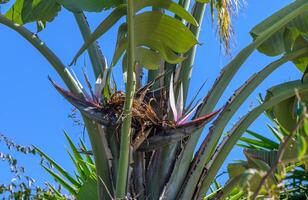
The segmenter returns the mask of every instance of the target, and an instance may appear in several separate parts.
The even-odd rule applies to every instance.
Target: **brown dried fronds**
[[[175,127],[175,122],[171,121],[162,120],[154,110],[151,104],[151,101],[146,100],[142,94],[141,96],[143,97],[137,96],[133,99],[132,112],[132,127],[134,131],[132,133],[132,145],[134,150],[138,149],[141,144],[151,135],[153,136],[152,132],[165,126],[171,127]],[[125,101],[125,92],[118,91],[111,95],[111,97],[106,106],[103,107],[104,112],[108,112],[113,115],[117,118],[119,122],[123,120],[124,115],[123,114],[123,108]]]
[[[158,116],[151,105],[151,103],[142,98],[137,97],[133,99],[132,112],[132,124],[134,129],[138,130],[142,129],[146,129],[147,127],[160,126],[164,123]],[[125,100],[125,93],[120,91],[117,92],[113,94],[112,94],[110,99],[107,103],[107,105],[103,108],[109,110],[109,112],[114,112],[115,116],[119,119],[121,119],[121,115],[123,118],[123,107]],[[171,125],[174,123],[170,122],[166,122]]]

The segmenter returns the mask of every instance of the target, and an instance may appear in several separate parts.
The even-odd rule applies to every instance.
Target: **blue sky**
[[[72,106],[63,99],[54,89],[47,78],[48,75],[63,85],[55,72],[47,61],[26,41],[16,33],[0,24],[0,71],[0,89],[1,93],[0,104],[0,132],[22,145],[34,145],[40,148],[52,157],[66,169],[72,172],[73,166],[66,152],[68,146],[64,137],[63,130],[66,130],[75,141],[84,136],[82,127],[76,125],[67,117],[71,112]],[[240,11],[234,22],[235,37],[232,46],[232,56],[225,56],[221,50],[215,25],[212,25],[209,14],[206,15],[199,41],[203,44],[198,49],[189,96],[193,96],[205,80],[207,80],[206,86],[200,94],[205,95],[224,65],[241,49],[251,42],[250,29],[264,18],[293,1],[289,0],[247,0],[246,4]],[[72,14],[63,9],[62,11],[52,23],[48,24],[46,29],[39,33],[39,37],[62,59],[63,63],[68,64],[82,43],[82,39]],[[258,93],[263,93],[271,86],[282,82],[299,78],[301,73],[289,62],[274,73],[255,91],[241,108],[228,127],[228,129],[242,116],[248,112],[252,107],[257,105]],[[229,86],[220,104],[226,101],[241,84],[251,75],[261,69],[276,58],[271,58],[255,52],[238,73]],[[40,184],[47,180],[51,180],[47,174],[39,165],[40,158],[29,155],[23,155],[16,153],[11,153],[17,158],[20,165],[25,166],[27,175],[32,176]],[[113,53],[115,40],[115,28],[103,36],[99,41],[105,55],[110,62]],[[0,183],[8,183],[12,177],[6,163],[0,161]],[[85,65],[90,73],[90,62],[85,53],[74,68],[78,77],[82,78],[80,69]],[[266,120],[262,117],[252,125],[250,129],[270,135],[265,126]],[[86,13],[92,29],[105,17],[107,13],[98,14]],[[229,156],[228,161],[237,160],[242,158],[241,150],[236,148]],[[117,66],[115,73],[121,89],[124,87],[121,82],[120,66]],[[8,152],[4,145],[0,142],[0,152]],[[4,13],[8,6],[2,6],[0,11]],[[33,25],[29,25],[30,30],[35,30]]]

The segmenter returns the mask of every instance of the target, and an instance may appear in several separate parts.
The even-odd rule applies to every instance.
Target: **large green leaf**
[[[161,56],[156,52],[152,50],[142,47],[138,47],[135,51],[135,58],[139,66],[143,67],[149,70],[156,70],[159,68],[161,61]],[[125,54],[123,58],[123,66],[125,72],[127,68],[127,54]]]
[[[281,102],[273,107],[272,110],[273,113],[277,119],[280,125],[284,127],[286,130],[291,131],[293,130],[296,124],[297,119],[296,118],[296,102],[297,102],[295,97],[291,97],[291,98]]]
[[[136,46],[145,46],[149,47],[153,50],[158,52],[161,58],[166,61],[173,64],[178,63],[184,60],[186,58],[177,55],[168,47],[161,42],[161,41],[153,39],[141,40],[143,38],[136,38]],[[113,59],[112,60],[112,65],[114,66],[118,61],[121,57],[122,55],[125,51],[127,47],[127,40],[125,37],[123,40],[119,41],[116,48]]]
[[[287,99],[272,107],[268,112],[269,112],[276,118],[278,122],[285,130],[289,132],[293,131],[296,126],[298,118],[297,114],[299,107],[299,102],[296,96],[294,94],[294,96]],[[308,92],[303,92],[305,93],[300,93],[299,95],[302,101],[303,104],[304,102],[307,106],[308,104]],[[270,97],[271,95],[269,92],[266,97],[266,99]]]
[[[307,46],[308,44],[307,40],[303,39],[308,35],[308,12],[305,12],[295,18],[268,39],[260,46],[258,48],[259,51],[269,56],[276,56],[289,51],[294,50],[303,46]],[[267,28],[273,25],[283,17],[291,11],[299,7],[300,6],[304,6],[308,7],[306,0],[298,0],[293,3],[277,12],[252,29],[250,33],[254,40],[258,38]],[[301,58],[294,60],[294,64],[298,67],[299,70],[304,71],[308,64],[308,53]],[[308,8],[305,9],[308,10]]]
[[[78,58],[89,46],[91,44],[96,40],[99,38],[107,31],[121,18],[126,15],[126,5],[122,4],[124,5],[119,6],[113,10],[111,14],[104,20],[100,23],[100,24],[95,30],[92,35],[88,38],[80,49],[74,57],[73,62],[75,62]],[[175,3],[170,0],[135,0],[134,2],[134,6],[135,12],[137,12],[146,7],[150,6],[154,6],[160,8],[166,9],[174,13],[192,24],[196,26],[198,26],[198,24],[192,15],[182,7],[179,5]],[[155,19],[152,20],[159,22],[159,18]],[[150,30],[154,29],[150,26]],[[140,26],[137,24],[136,22],[136,26]],[[178,29],[179,32],[182,31]]]
[[[146,12],[135,16],[135,46],[145,46],[155,51],[158,51],[162,58],[163,59],[170,63],[177,63],[182,62],[184,58],[177,55],[173,52],[183,53],[187,52],[191,48],[198,43],[198,42],[192,32],[178,20],[171,17],[155,11],[150,12]],[[112,65],[116,64],[121,56],[127,48],[127,40],[128,39],[124,38],[118,42],[113,59]]]
[[[124,2],[122,1],[124,0],[55,0],[66,8],[74,12],[86,11],[95,12],[99,12],[116,6]]]
[[[198,26],[198,24],[194,17],[180,5],[176,3],[171,0],[135,0],[134,3],[135,8],[136,12],[146,7],[152,6],[153,7],[167,9],[167,10],[172,12],[181,18],[185,20],[191,24],[195,26]]]
[[[180,21],[173,18],[169,16],[163,14],[157,11],[151,12],[145,12],[141,14],[135,16],[135,35],[136,39],[140,40],[144,40],[145,42],[150,39],[160,41],[168,47],[176,52],[181,53],[185,53],[191,48],[198,43],[198,42],[193,33],[185,26]]]
[[[274,25],[278,22],[284,17],[291,12],[299,8],[304,6],[306,8],[308,5],[307,1],[305,0],[296,0],[296,1],[283,8],[272,15],[260,23],[251,30],[250,33],[255,39],[261,35],[263,33],[270,27]],[[301,24],[302,22],[302,19],[307,20],[304,16],[308,15],[304,13],[298,16],[290,22],[289,21],[288,25],[294,24],[292,22],[296,21],[296,24],[300,23],[296,20],[300,20]],[[304,24],[306,24],[307,23],[302,23]]]
[[[248,167],[248,165],[247,161],[239,161],[237,162],[228,164],[227,168],[229,177],[232,178],[233,178],[245,172],[245,171]]]
[[[22,25],[31,22],[35,22],[44,23],[52,21],[56,16],[59,11],[60,11],[61,7],[55,0],[17,0],[5,15],[7,18],[18,24]]]
[[[303,56],[293,60],[293,62],[297,67],[300,71],[304,72],[306,69],[308,65],[308,53]],[[308,31],[306,36],[299,35],[295,40],[293,46],[293,50],[298,49],[302,47],[307,47],[308,45]],[[308,19],[308,14],[307,17]]]

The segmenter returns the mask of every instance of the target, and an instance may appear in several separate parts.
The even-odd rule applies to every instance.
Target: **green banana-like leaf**
[[[198,42],[192,32],[178,20],[166,15],[156,11],[142,13],[135,16],[135,42],[136,46],[145,46],[151,49],[159,52],[163,59],[170,63],[177,63],[182,62],[184,58],[176,55],[174,52],[181,53],[185,53],[195,45],[198,43]],[[126,37],[118,42],[113,58],[112,65],[116,64],[126,49],[128,44]]]
[[[21,25],[31,22],[38,22],[38,31],[42,29],[46,23],[47,22],[51,22],[57,15],[61,8],[60,4],[59,4],[54,0],[16,0],[16,1],[13,5],[7,12],[5,15],[5,17],[18,24]]]
[[[299,58],[293,60],[293,62],[300,71],[303,72],[305,71],[308,65],[308,53],[303,56]],[[299,35],[295,40],[293,45],[293,49],[298,49],[302,47],[307,47],[308,45],[308,31],[306,34],[307,36]],[[308,16],[307,14],[307,18],[308,20]]]
[[[139,61],[139,65],[149,70],[155,70],[159,69],[159,68],[161,61],[161,56],[156,52],[152,50],[140,47],[138,49],[137,47],[135,52],[136,54],[136,59],[138,63]]]
[[[185,58],[176,54],[168,47],[158,40],[156,40],[149,38],[145,40],[142,40],[142,38],[137,38],[136,41],[137,46],[143,46],[145,45],[155,51],[156,50],[162,59],[170,63],[174,64],[182,62]],[[122,40],[118,42],[112,61],[112,66],[116,65],[118,61],[121,57],[122,55],[125,51],[127,47],[127,39],[125,38]],[[142,58],[145,59],[147,58]]]
[[[251,154],[246,151],[245,150],[245,155],[248,161],[248,167],[251,168],[258,169],[256,170],[266,172],[270,170],[270,165],[261,159],[256,158],[253,154]],[[270,185],[275,185],[277,184],[277,180],[276,180],[274,175],[272,174],[268,177],[267,182]]]
[[[296,116],[296,111],[297,107],[296,106],[296,101],[297,103],[296,97],[292,97],[276,105],[272,108],[272,112],[275,116],[280,125],[286,129],[287,131],[291,131],[293,130],[295,126],[297,121]]]
[[[161,56],[156,52],[150,49],[145,48],[141,47],[137,47],[135,51],[135,58],[138,63],[138,65],[145,68],[149,70],[155,70],[159,69],[160,64],[161,60]],[[125,54],[123,58],[123,66],[125,72],[127,68],[127,54]]]
[[[74,12],[88,11],[91,12],[100,12],[100,11],[109,9],[123,3],[123,0],[55,0],[69,10],[73,11]]]
[[[289,132],[293,131],[296,126],[298,118],[298,114],[297,114],[299,107],[298,108],[299,102],[299,101],[296,96],[294,96],[287,99],[285,100],[276,105],[268,111],[272,115],[274,115],[272,117],[276,118],[278,122],[285,130]],[[301,102],[306,104],[307,106],[308,104],[308,93],[306,92],[304,93],[300,93],[299,95],[301,99]],[[271,94],[269,93],[268,93],[265,99],[269,98]]]
[[[307,46],[308,44],[307,39],[303,38],[308,34],[308,12],[305,12],[295,18],[291,21],[284,27],[277,32],[277,33],[273,35],[268,39],[260,46],[258,48],[259,51],[269,56],[276,56],[289,51],[292,49],[300,48],[302,46]],[[277,12],[252,29],[250,33],[254,40],[258,38],[267,28],[273,25],[289,12],[301,6],[307,6],[307,0],[298,0],[293,3]],[[307,66],[308,62],[308,54],[299,59],[294,60],[294,64],[303,72]]]
[[[282,158],[280,165],[284,165],[285,166],[302,160],[300,158],[307,159],[308,155],[307,148],[307,137],[301,136],[302,137],[298,137],[302,141],[296,140],[294,141],[289,144],[288,143],[288,148],[286,148],[286,150]],[[261,160],[268,164],[269,166],[273,166],[277,159],[277,150],[267,151],[269,150],[255,149],[245,149],[245,153],[251,155],[251,157]],[[301,155],[301,158],[297,156]]]
[[[168,47],[178,53],[185,53],[191,48],[198,43],[193,33],[185,26],[180,21],[156,11],[146,12],[139,14],[135,16],[135,35],[136,39],[146,42],[146,40],[151,39],[160,41]]]
[[[239,175],[245,172],[245,171],[248,167],[248,162],[246,161],[240,161],[242,160],[238,161],[237,162],[228,164],[227,168],[228,174],[230,178],[234,178]]]
[[[194,17],[180,5],[176,3],[171,0],[135,0],[134,2],[135,12],[137,12],[142,9],[149,6],[159,8],[165,9],[172,12],[178,16],[179,17],[185,20],[191,24],[195,26],[198,26],[198,24]]]
[[[92,34],[85,42],[74,57],[72,63],[76,62],[78,58],[89,46],[91,44],[99,38],[106,32],[120,19],[124,16],[126,15],[126,5],[120,5],[112,11],[110,15],[103,21],[100,24],[95,30]],[[146,7],[150,6],[154,6],[160,8],[166,9],[174,13],[192,24],[196,26],[198,26],[198,24],[188,11],[187,12],[184,8],[170,0],[135,0],[134,2],[134,6],[135,12],[137,12]],[[150,26],[150,30],[154,29]],[[159,19],[153,19],[157,21]],[[139,25],[136,22],[137,26]]]
[[[307,143],[308,139],[307,141],[307,136],[301,136],[301,135],[297,137],[296,148],[297,146],[297,158],[301,160],[303,158],[308,155],[305,154],[308,154],[307,151],[308,153]]]

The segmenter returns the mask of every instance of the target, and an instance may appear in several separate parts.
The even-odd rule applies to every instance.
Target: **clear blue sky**
[[[1,93],[0,104],[0,131],[18,143],[24,145],[32,144],[42,149],[68,170],[72,171],[73,167],[66,152],[67,145],[62,130],[66,130],[75,141],[82,136],[82,127],[74,125],[72,120],[67,117],[71,112],[72,106],[63,99],[55,90],[47,79],[48,75],[63,85],[49,63],[27,42],[16,33],[0,24],[0,71],[0,89]],[[210,17],[207,13],[199,41],[204,44],[198,47],[198,52],[193,72],[193,80],[191,84],[190,97],[194,94],[206,79],[207,83],[202,93],[204,96],[218,75],[221,68],[241,49],[251,42],[251,38],[248,34],[252,27],[263,19],[292,1],[288,0],[247,0],[246,6],[242,8],[234,22],[235,37],[231,56],[224,56],[220,48],[215,26],[211,24]],[[47,25],[46,29],[38,35],[62,60],[67,65],[82,43],[82,39],[72,14],[63,9],[55,21]],[[247,113],[252,107],[257,105],[258,93],[263,92],[270,86],[286,81],[299,78],[300,74],[291,62],[279,69],[258,88],[241,108],[228,128],[237,121],[239,117]],[[256,52],[244,65],[228,88],[220,105],[251,75],[256,72],[275,59],[267,57]],[[26,167],[26,173],[34,178],[40,184],[51,179],[39,165],[39,158],[30,156],[13,153],[18,160],[19,164]],[[114,48],[115,38],[115,28],[106,34],[99,42],[104,53],[110,62]],[[12,177],[6,163],[0,161],[0,183],[8,183]],[[265,126],[266,120],[262,117],[252,125],[250,129],[270,135]],[[92,29],[105,17],[107,13],[99,14],[86,13]],[[81,57],[75,68],[78,77],[82,78],[80,70],[84,65],[84,60],[90,72],[90,63],[86,55]],[[229,157],[227,161],[242,159],[241,149],[235,149]],[[114,76],[121,78],[120,69],[118,65]],[[0,143],[0,152],[8,152],[4,145]],[[1,13],[5,12],[8,6],[1,6]],[[29,25],[30,29],[34,30],[35,26]],[[123,84],[119,84],[123,90]]]

